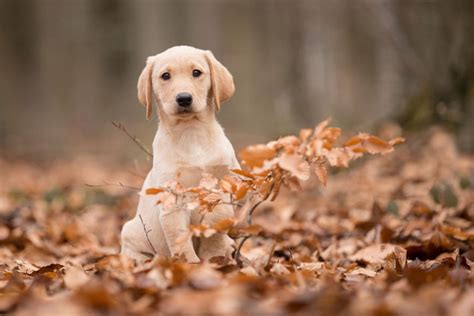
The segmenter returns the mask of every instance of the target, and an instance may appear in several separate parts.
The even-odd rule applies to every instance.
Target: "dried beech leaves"
[[[314,129],[304,129],[300,131],[299,136],[290,135],[271,142],[267,144],[252,145],[240,151],[239,155],[246,170],[233,170],[219,180],[212,174],[204,173],[198,186],[183,188],[179,181],[171,182],[160,188],[146,188],[146,195],[158,195],[157,203],[169,208],[176,207],[191,210],[198,209],[202,212],[212,212],[214,208],[224,204],[242,207],[237,202],[246,198],[255,200],[247,215],[246,222],[250,224],[253,210],[262,202],[269,199],[273,201],[279,193],[282,186],[294,190],[300,190],[303,182],[308,181],[313,173],[322,185],[326,186],[328,179],[328,166],[348,167],[350,161],[361,157],[364,153],[375,154],[386,154],[394,150],[394,145],[402,143],[404,139],[400,137],[386,141],[371,135],[361,133],[351,138],[341,146],[336,146],[336,142],[341,134],[341,129],[329,126],[330,120],[328,119],[318,124]],[[192,226],[191,233],[201,235],[201,231]],[[241,218],[234,221],[237,226],[241,226]],[[236,233],[239,237],[244,234]]]

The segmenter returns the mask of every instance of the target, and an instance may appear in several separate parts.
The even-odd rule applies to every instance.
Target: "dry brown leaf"
[[[301,129],[299,133],[299,137],[300,137],[302,141],[305,141],[313,134],[313,130],[311,129]]]
[[[370,154],[385,154],[389,153],[393,151],[393,146],[381,139],[377,137],[373,136],[368,136],[364,143],[364,146]]]
[[[402,266],[405,266],[407,258],[407,252],[404,248],[391,244],[374,244],[360,250],[349,258],[352,260],[357,261],[361,261],[372,264],[376,264],[383,265],[385,261],[390,255],[394,254]]]
[[[252,235],[257,235],[262,231],[262,227],[259,225],[254,224],[247,227],[243,228],[240,229],[240,232],[245,234]]]
[[[374,271],[369,269],[363,268],[357,268],[350,271],[351,272],[346,272],[345,275],[348,276],[358,275],[362,275],[370,277],[373,277],[377,275],[377,272]]]
[[[203,224],[199,224],[193,225],[194,224],[189,224],[188,227],[190,231],[193,235],[198,237],[202,236],[206,238],[208,238],[217,233],[216,229],[215,229]]]
[[[225,192],[230,193],[234,193],[235,191],[235,186],[234,186],[228,181],[224,179],[223,178],[220,182],[220,188]]]
[[[146,194],[149,195],[155,195],[165,191],[165,189],[161,188],[147,188],[146,190]]]
[[[281,146],[286,147],[292,147],[299,146],[301,142],[301,141],[298,137],[291,135],[290,136],[282,137],[283,138],[278,139],[277,143]]]
[[[330,147],[328,148],[329,150],[332,146],[332,145],[338,138],[341,134],[341,129],[339,128],[331,127],[324,129],[324,132],[321,132],[319,137],[324,139],[326,143],[325,147]]]
[[[465,241],[466,240],[470,240],[468,239],[474,240],[474,231],[469,232],[465,232],[459,228],[446,225],[440,225],[440,230],[447,235],[451,236],[456,239]]]
[[[228,218],[224,218],[215,223],[213,226],[214,229],[219,232],[223,232],[227,231],[233,227],[235,223],[234,219]]]
[[[327,170],[325,164],[317,163],[314,166],[315,173],[319,181],[325,186],[326,186],[327,182]]]
[[[279,263],[275,263],[270,270],[270,272],[275,274],[278,275],[286,275],[290,274],[290,272],[283,264]]]
[[[253,180],[254,178],[255,180],[255,176],[251,173],[247,171],[239,169],[231,169],[232,172],[236,174],[240,175]]]
[[[74,290],[79,288],[88,282],[90,279],[89,275],[87,275],[84,271],[82,267],[70,266],[66,266],[64,269],[64,277],[63,275],[64,282],[66,287]]]
[[[242,163],[251,168],[257,167],[261,167],[265,160],[273,159],[276,155],[276,151],[272,148],[271,148],[266,145],[261,144],[257,145],[250,146],[242,150],[239,155],[242,160]]]
[[[351,157],[346,148],[335,148],[330,151],[326,152],[324,155],[327,159],[330,165],[336,167],[347,167],[349,166],[349,162],[351,159]]]
[[[320,138],[320,136],[329,124],[331,120],[331,118],[327,118],[327,119],[319,123],[315,128],[315,129],[314,133],[315,137]]]
[[[403,143],[407,140],[405,138],[401,137],[397,137],[395,138],[390,140],[389,143],[392,146],[398,145]]]
[[[345,142],[343,146],[346,147],[352,147],[356,145],[358,145],[364,140],[358,135],[356,136],[354,136]]]
[[[222,195],[219,193],[216,192],[212,192],[208,194],[202,199],[207,203],[208,203],[212,204],[220,202],[222,199]]]
[[[206,265],[192,271],[189,275],[189,282],[192,287],[197,289],[204,290],[208,290],[213,289],[218,287],[222,284],[223,280],[222,274],[218,272],[210,267]]]
[[[239,187],[237,191],[236,193],[235,191],[235,198],[237,201],[243,199],[246,195],[248,191],[250,188],[249,184],[243,182]]]
[[[290,172],[294,176],[295,176],[299,179],[304,181],[309,179],[310,173],[310,166],[308,162],[303,159],[300,155],[296,154],[289,154],[283,153],[279,158],[278,163],[281,168]]]

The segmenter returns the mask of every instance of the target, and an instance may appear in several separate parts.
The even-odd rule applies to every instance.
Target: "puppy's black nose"
[[[185,93],[181,93],[177,94],[176,98],[176,102],[177,102],[179,106],[186,107],[191,105],[193,99],[191,94],[189,93],[183,92]]]

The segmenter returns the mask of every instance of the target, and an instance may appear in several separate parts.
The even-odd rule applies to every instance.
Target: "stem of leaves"
[[[247,240],[252,236],[248,235],[244,237],[243,237],[240,242],[236,250],[235,254],[235,258],[237,265],[241,268],[243,267],[243,263],[241,259],[241,249],[246,240]]]
[[[121,131],[126,135],[143,151],[149,158],[153,158],[153,155],[137,137],[129,133],[123,124],[118,122],[112,121],[112,123],[114,126],[115,127]]]
[[[149,235],[148,235],[151,230],[147,230],[144,222],[141,215],[139,215],[139,218],[141,222],[143,228],[146,236],[146,238],[149,244],[151,249],[152,249],[154,254],[156,254],[157,253],[154,247],[149,238]]]
[[[250,227],[252,220],[252,216],[257,207],[262,203],[267,200],[268,200],[272,193],[275,186],[275,181],[274,182],[273,180],[270,188],[268,192],[263,199],[259,201],[251,208],[247,217],[247,223]],[[238,246],[235,252],[234,259],[235,259],[237,264],[240,268],[243,267],[243,263],[241,259],[241,251],[243,244],[252,236],[248,235],[243,237],[240,241]]]

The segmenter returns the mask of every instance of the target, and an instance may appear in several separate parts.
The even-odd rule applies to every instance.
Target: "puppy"
[[[177,46],[169,49],[155,56],[148,57],[146,64],[138,80],[138,99],[146,108],[147,120],[152,116],[153,100],[156,104],[159,120],[159,126],[153,142],[153,165],[144,182],[141,193],[136,217],[124,224],[121,235],[121,253],[139,261],[143,261],[155,255],[164,256],[184,255],[188,262],[198,262],[217,256],[229,256],[233,250],[231,238],[224,234],[216,234],[208,238],[202,238],[197,242],[190,237],[182,242],[190,224],[202,223],[211,225],[221,219],[233,217],[233,208],[229,205],[220,205],[212,212],[202,216],[196,211],[191,211],[181,208],[166,210],[157,204],[158,196],[144,194],[147,188],[162,186],[179,175],[178,182],[185,186],[197,186],[203,172],[220,177],[230,168],[240,168],[233,148],[216,119],[215,114],[224,102],[234,94],[234,84],[232,75],[210,52],[187,46]],[[146,226],[148,237],[145,233],[142,221]]]

